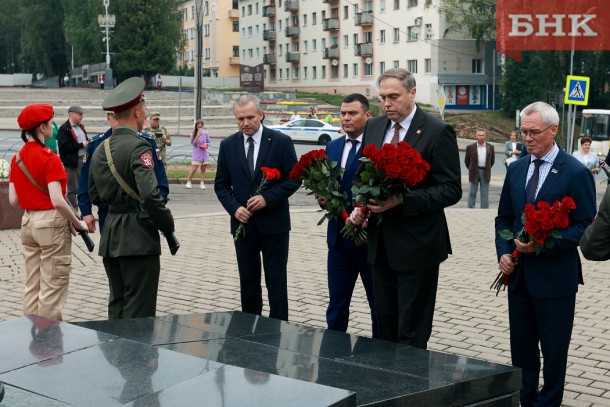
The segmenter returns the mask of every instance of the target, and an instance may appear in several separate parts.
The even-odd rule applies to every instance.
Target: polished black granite
[[[149,345],[156,342],[171,343],[172,338],[179,340],[184,337],[197,343],[207,342],[204,338],[213,337],[207,331],[150,318],[132,321],[112,321],[103,325],[120,334],[120,330],[127,330],[140,342],[74,325],[30,316],[0,323],[0,382],[5,383],[6,391],[5,400],[0,405],[33,406],[185,406],[193,405],[260,406],[286,405],[351,407],[355,405],[355,394],[350,391],[277,376],[264,372],[246,369]]]
[[[429,406],[468,405],[475,406],[517,406],[521,378],[519,369],[456,355],[418,349],[399,344],[371,339],[238,312],[209,313],[160,317],[131,324],[117,324],[113,321],[85,322],[80,325],[170,350],[229,365],[355,392],[358,405]],[[146,333],[140,328],[148,326]],[[169,331],[167,325],[174,326]]]

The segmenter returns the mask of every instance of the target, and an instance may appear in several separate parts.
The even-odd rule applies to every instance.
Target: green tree
[[[63,26],[63,8],[60,0],[28,0],[21,9],[22,27],[21,46],[24,59],[28,67],[34,72],[41,73],[47,76],[57,75],[62,76],[67,70],[67,64]]]
[[[105,61],[105,45],[102,40],[104,36],[98,23],[97,16],[106,12],[101,0],[62,0],[63,9],[65,10],[64,25],[64,31],[69,53],[74,52],[74,65],[77,67],[86,64],[98,63]],[[111,13],[112,3],[109,8],[109,13]],[[114,47],[112,40],[110,43],[113,49]]]
[[[440,2],[439,8],[439,12],[445,15],[445,19],[447,23],[447,27],[445,35],[450,32],[458,32],[466,35],[476,40],[478,47],[483,41],[495,38],[495,28],[496,24],[495,20],[496,4],[495,0],[472,0],[468,1],[458,0],[445,0]],[[426,0],[426,7],[432,7],[432,0]]]
[[[182,41],[180,2],[173,0],[159,0],[152,2],[145,0],[119,0],[114,2],[116,6],[116,23],[114,41],[116,53],[112,63],[116,77],[120,81],[132,76],[143,76],[148,83],[155,74],[169,72],[174,68],[178,49],[181,49]]]
[[[25,72],[24,68],[22,65],[20,41],[21,33],[21,20],[20,16],[21,2],[13,0],[0,0],[0,9],[4,11],[0,15],[0,72],[6,73]]]

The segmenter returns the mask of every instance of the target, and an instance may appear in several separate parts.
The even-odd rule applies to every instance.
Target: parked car
[[[340,127],[336,127],[317,119],[302,118],[278,125],[270,125],[268,127],[279,131],[289,136],[296,141],[314,141],[321,145],[326,145],[330,140],[342,137],[342,131]]]

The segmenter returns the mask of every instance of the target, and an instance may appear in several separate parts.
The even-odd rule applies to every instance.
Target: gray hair
[[[540,113],[543,123],[548,126],[553,125],[559,125],[559,117],[558,113],[554,107],[542,101],[538,101],[530,104],[523,109],[520,113],[520,118],[522,119],[535,113]]]
[[[258,97],[252,94],[246,94],[239,96],[234,102],[234,108],[235,106],[239,106],[241,107],[246,105],[250,103],[254,103],[256,107],[257,113],[260,113],[262,110],[260,105],[260,101]]]
[[[414,77],[411,72],[403,68],[391,68],[382,73],[377,80],[376,84],[379,89],[382,80],[390,78],[396,78],[400,80],[404,88],[408,91],[416,87],[416,81]]]

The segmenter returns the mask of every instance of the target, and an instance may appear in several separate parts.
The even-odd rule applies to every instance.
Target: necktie
[[[394,133],[391,142],[393,145],[397,145],[398,144],[400,140],[399,136],[399,132],[401,128],[401,126],[399,123],[395,123],[394,129]]]
[[[544,161],[541,159],[535,159],[534,162],[535,167],[532,175],[527,184],[525,189],[526,199],[526,204],[533,204],[535,200],[536,192],[538,186],[540,173],[540,166]]]
[[[247,143],[249,144],[247,154],[247,161],[251,176],[255,175],[254,174],[255,167],[254,166],[254,141],[252,137],[251,136],[247,136]]]
[[[359,142],[358,140],[351,140],[347,140],[352,144],[351,148],[348,153],[346,161],[345,166],[346,169],[350,167],[355,158]]]

